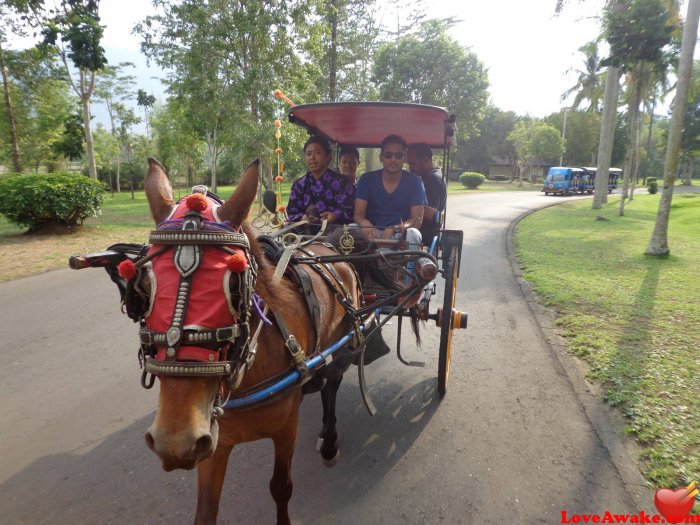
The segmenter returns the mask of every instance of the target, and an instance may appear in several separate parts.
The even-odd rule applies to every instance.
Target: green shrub
[[[465,188],[472,189],[476,189],[484,182],[485,178],[482,174],[474,172],[465,172],[460,175],[459,179],[462,184]]]
[[[36,231],[48,226],[61,226],[69,228],[82,223],[85,218],[98,215],[105,191],[103,184],[79,174],[63,172],[62,173],[44,174],[14,175],[0,179],[0,214],[4,215],[8,221],[21,227],[28,227],[30,231]]]
[[[646,182],[647,187],[649,194],[656,194],[658,191],[658,185],[657,178],[653,177],[647,177]]]

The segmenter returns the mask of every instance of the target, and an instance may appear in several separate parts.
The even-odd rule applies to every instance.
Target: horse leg
[[[290,418],[294,420],[285,431],[279,433],[272,437],[273,441],[275,453],[275,459],[273,475],[270,481],[270,492],[276,504],[277,510],[277,525],[290,525],[290,520],[288,512],[288,503],[292,496],[293,488],[293,484],[291,476],[291,464],[297,436],[297,418]]]
[[[319,449],[326,466],[331,467],[336,464],[339,456],[339,450],[337,444],[336,415],[336,399],[338,390],[343,378],[342,373],[328,378],[326,384],[322,390],[321,394],[323,409],[323,427],[319,437]]]
[[[213,455],[207,459],[198,464],[198,496],[195,525],[202,525],[215,524],[217,519],[220,498],[228,462],[233,446],[225,446],[219,443]]]

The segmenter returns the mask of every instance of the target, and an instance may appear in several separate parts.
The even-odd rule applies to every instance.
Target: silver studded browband
[[[215,342],[234,341],[241,333],[239,325],[233,325],[228,327],[213,329],[189,330],[185,328],[183,336],[183,343],[204,343]],[[146,327],[140,328],[140,339],[142,344],[150,344],[163,345],[167,344],[167,332],[155,332]]]
[[[168,245],[235,245],[246,249],[250,248],[248,240],[245,234],[232,232],[230,233],[203,231],[202,230],[192,231],[175,230],[175,231],[152,231],[149,238],[149,244]]]
[[[151,357],[146,357],[145,368],[145,372],[155,375],[184,376],[226,376],[230,375],[232,370],[230,362],[218,362],[214,363],[200,362],[161,362]]]

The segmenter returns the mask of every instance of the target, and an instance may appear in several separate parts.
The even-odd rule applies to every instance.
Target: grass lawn
[[[656,258],[643,255],[653,230],[660,195],[638,195],[626,205],[624,217],[618,217],[619,198],[612,197],[602,210],[590,210],[590,200],[574,201],[545,209],[529,216],[519,224],[516,234],[516,248],[527,280],[533,283],[543,302],[556,309],[558,325],[572,352],[588,362],[590,379],[602,385],[608,402],[618,407],[626,417],[628,432],[636,436],[642,447],[643,474],[657,487],[678,487],[700,478],[700,307],[700,194],[675,194],[673,200],[669,235],[670,257]]]
[[[473,194],[485,191],[542,191],[543,183],[540,182],[532,184],[528,182],[524,182],[520,188],[517,181],[512,182],[496,181],[487,180],[475,190],[467,189],[458,181],[449,180],[448,185],[448,194]]]
[[[71,234],[24,235],[25,231],[7,222],[4,217],[0,216],[0,282],[14,279],[46,271],[69,267],[67,261],[70,256],[101,251],[110,245],[119,242],[130,242],[147,243],[149,233],[154,227],[145,195],[142,190],[136,192],[133,200],[129,192],[105,196],[102,214],[98,217],[87,219],[82,228]],[[234,186],[218,187],[218,194],[228,197],[231,193]],[[175,191],[176,200],[187,193],[183,190]],[[288,187],[283,195],[288,199],[289,191]]]
[[[146,243],[153,224],[147,202],[143,190],[138,190],[133,200],[129,191],[114,195],[106,194],[102,214],[98,217],[87,219],[82,228],[71,234],[24,235],[25,229],[19,228],[7,222],[4,217],[0,216],[0,282],[27,276],[38,273],[67,267],[68,258],[73,255],[102,251],[110,245],[119,242],[137,242]],[[448,193],[475,193],[479,191],[508,191],[523,190],[516,184],[486,181],[479,190],[467,190],[458,182],[450,180]],[[221,197],[228,198],[235,186],[221,186],[216,190]],[[284,182],[282,189],[282,200],[286,205],[292,183]],[[187,194],[187,190],[175,189],[174,196],[176,200]],[[525,189],[541,190],[541,184],[534,185],[526,184]]]

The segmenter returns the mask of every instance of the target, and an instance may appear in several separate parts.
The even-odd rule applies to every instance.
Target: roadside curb
[[[589,383],[585,378],[586,364],[568,352],[565,339],[557,333],[555,327],[556,313],[540,304],[531,284],[524,279],[522,270],[514,251],[514,234],[518,223],[533,213],[561,203],[555,202],[526,212],[517,217],[510,223],[506,232],[506,253],[515,278],[532,314],[539,331],[558,371],[568,381],[597,437],[607,452],[635,508],[653,514],[657,512],[653,505],[654,491],[640,473],[634,456],[630,449],[634,450],[636,443],[620,435],[620,431],[625,425],[624,417],[604,401],[598,387]]]

